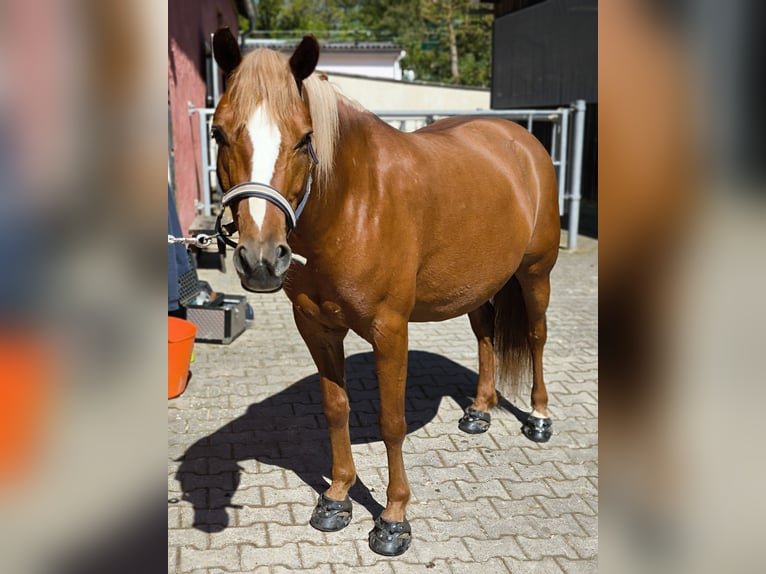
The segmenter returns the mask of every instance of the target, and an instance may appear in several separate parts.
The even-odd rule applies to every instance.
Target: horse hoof
[[[328,532],[333,532],[338,531],[344,528],[350,523],[352,516],[352,502],[348,496],[342,501],[337,501],[328,498],[322,493],[312,514],[310,521],[311,526],[321,531]]]
[[[460,430],[469,434],[478,434],[486,432],[489,428],[491,423],[491,418],[490,413],[477,410],[471,407],[465,408],[465,414],[460,420],[458,426]]]
[[[549,441],[552,436],[552,422],[550,418],[540,418],[530,414],[522,427],[522,432],[526,438],[534,442],[543,443]]]
[[[402,554],[409,548],[411,541],[411,530],[409,522],[406,519],[402,522],[390,522],[381,517],[376,518],[374,527],[370,532],[368,537],[370,549],[376,553],[385,556],[397,556]]]

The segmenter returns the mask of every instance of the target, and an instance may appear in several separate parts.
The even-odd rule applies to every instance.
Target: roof
[[[392,42],[354,42],[332,41],[320,41],[320,47],[322,51],[333,52],[363,52],[394,53],[398,54],[404,49],[399,45]],[[267,48],[279,51],[293,51],[299,44],[301,40],[269,39],[251,39],[249,38],[245,40],[244,51],[248,51],[258,48]]]

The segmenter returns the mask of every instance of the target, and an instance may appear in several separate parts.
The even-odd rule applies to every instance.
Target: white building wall
[[[343,94],[357,101],[370,111],[423,111],[446,110],[490,110],[490,89],[484,89],[449,86],[363,78],[336,73],[323,69],[319,65],[320,70],[328,72],[329,80],[338,87]]]
[[[373,52],[369,53],[359,52],[337,52],[327,51],[320,53],[318,68],[326,72],[357,75],[396,80],[400,80],[402,76],[399,61],[405,52]]]

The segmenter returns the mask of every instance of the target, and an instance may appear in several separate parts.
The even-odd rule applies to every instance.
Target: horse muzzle
[[[259,244],[250,242],[236,246],[233,257],[233,263],[243,288],[249,291],[262,293],[278,291],[282,286],[291,261],[292,253],[290,247],[285,243],[264,242]]]

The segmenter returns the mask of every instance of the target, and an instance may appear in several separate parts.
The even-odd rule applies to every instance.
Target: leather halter
[[[278,208],[285,216],[287,228],[287,236],[294,229],[310,195],[313,178],[311,171],[309,170],[306,186],[302,197],[295,211],[288,200],[277,189],[266,183],[254,182],[243,182],[229,189],[221,199],[221,209],[217,217],[215,225],[215,231],[219,238],[228,245],[236,248],[237,244],[230,237],[223,232],[222,219],[225,208],[235,201],[246,198],[256,198],[265,200]],[[307,143],[310,158],[314,164],[318,164],[318,158],[310,138]]]

